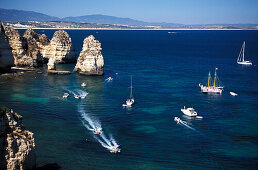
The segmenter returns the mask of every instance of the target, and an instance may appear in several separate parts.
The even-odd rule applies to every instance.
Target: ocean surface
[[[47,164],[56,163],[64,169],[208,169],[258,169],[258,163],[258,68],[258,31],[174,31],[90,30],[67,30],[78,55],[81,50],[84,37],[93,34],[102,44],[102,51],[105,62],[105,76],[81,76],[77,74],[65,75],[47,75],[46,67],[36,72],[28,72],[21,76],[5,80],[0,82],[0,104],[12,108],[24,117],[23,121],[26,128],[34,133],[36,145],[37,164],[38,168]],[[223,95],[210,95],[202,94],[198,85],[200,83],[206,83],[209,70],[213,76],[215,67],[218,67],[217,73],[224,86]],[[253,66],[240,66],[236,62],[243,41],[246,41],[246,59],[253,61]],[[129,96],[130,75],[133,79],[133,93],[136,103],[130,108],[123,108],[122,105]],[[190,118],[182,115],[180,109],[184,107],[194,107],[202,119]],[[116,144],[120,145],[121,152],[116,154],[110,153],[106,147]],[[75,64],[57,65],[58,70],[73,70]],[[95,135],[89,129],[102,126],[103,130],[103,135]],[[44,33],[51,39],[56,30],[35,30],[39,33]],[[187,125],[177,124],[174,120],[175,116],[180,117]],[[61,99],[64,92],[71,94],[65,101]],[[81,100],[75,99],[74,94],[84,96]],[[238,94],[235,98],[229,94],[230,90]],[[80,87],[83,82],[87,82],[87,88]],[[113,81],[104,81],[109,76],[113,77]]]

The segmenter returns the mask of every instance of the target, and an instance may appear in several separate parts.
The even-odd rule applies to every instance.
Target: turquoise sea
[[[23,121],[26,128],[34,133],[36,145],[37,165],[39,167],[49,164],[56,163],[63,169],[258,169],[258,163],[258,71],[257,67],[258,59],[258,31],[184,31],[178,30],[168,34],[172,31],[88,30],[67,30],[79,55],[84,38],[92,34],[102,43],[103,54],[105,62],[105,76],[81,76],[77,74],[65,75],[48,75],[45,67],[37,72],[27,72],[22,76],[0,81],[0,104],[12,108],[24,117]],[[213,74],[216,66],[218,75],[225,88],[222,95],[206,95],[201,93],[198,84],[206,82],[209,70]],[[253,66],[240,66],[236,62],[243,41],[246,41],[246,58],[253,62]],[[132,108],[123,108],[122,105],[129,96],[130,76],[133,76],[133,92],[136,103]],[[195,108],[199,115],[203,116],[202,120],[187,117],[182,115],[180,110],[183,106]],[[113,155],[104,147],[115,142],[120,146],[121,152]],[[101,126],[104,132],[102,136],[94,135],[88,128],[93,126]],[[73,71],[74,64],[57,65],[57,69]],[[175,115],[188,123],[191,128],[177,124],[174,120]],[[39,33],[44,33],[51,39],[55,30],[35,30]],[[65,91],[71,94],[66,101],[60,99]],[[78,100],[73,97],[73,93],[84,95],[84,99]],[[230,96],[229,91],[238,93],[237,97]],[[110,76],[114,78],[110,83],[104,80]],[[88,83],[86,89],[80,86],[82,82]]]

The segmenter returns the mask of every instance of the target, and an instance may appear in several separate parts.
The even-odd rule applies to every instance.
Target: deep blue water
[[[258,73],[257,67],[258,59],[258,31],[175,31],[171,35],[166,31],[134,31],[90,30],[68,30],[78,55],[82,47],[83,39],[92,33],[102,44],[103,54],[105,62],[105,75],[96,77],[82,76],[76,74],[59,76],[55,75],[47,75],[45,68],[43,74],[32,72],[26,73],[22,76],[2,81],[0,87],[1,104],[14,108],[15,111],[24,116],[25,127],[34,133],[36,144],[37,166],[41,166],[51,163],[56,163],[64,169],[169,169],[173,168],[206,169],[257,169],[258,159],[258,102]],[[121,153],[113,154],[103,147],[94,137],[93,133],[85,127],[88,119],[100,123],[108,139],[112,136],[116,142],[120,145]],[[220,79],[225,87],[222,95],[206,95],[201,93],[198,84],[206,81],[209,70],[214,74],[214,67],[220,68],[217,72]],[[253,61],[253,66],[243,66],[235,64],[243,41],[246,41],[246,59]],[[121,106],[129,96],[130,74],[133,78],[133,91],[136,102],[132,109],[126,109]],[[183,106],[194,107],[200,116],[204,116],[202,120],[193,119],[183,116],[180,110]],[[67,100],[58,99],[68,90],[75,92],[82,90],[88,93],[85,99],[80,100],[74,99],[71,93]],[[178,124],[173,120],[176,115],[188,123],[194,130]],[[55,30],[35,30],[39,33],[44,33],[51,39]],[[58,65],[58,69],[73,70],[74,64]],[[104,81],[109,75],[114,78],[112,82]],[[88,85],[85,89],[79,85],[84,81]],[[237,97],[230,96],[229,91],[238,93]]]

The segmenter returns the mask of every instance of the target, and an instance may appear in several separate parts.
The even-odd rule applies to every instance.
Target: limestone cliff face
[[[14,58],[14,64],[17,66],[32,66],[33,60],[32,58],[27,56],[26,50],[27,46],[26,41],[21,35],[18,31],[10,27],[6,27],[5,30],[7,36],[9,41],[9,43],[12,49],[12,53]]]
[[[31,58],[32,58],[32,63],[31,61],[30,66],[37,67],[39,67],[43,65],[43,57],[42,53],[44,50],[45,46],[49,44],[49,41],[46,35],[45,34],[41,35],[36,33],[32,28],[26,30],[23,36],[26,40],[27,45],[26,43],[27,49],[26,47],[27,56]]]
[[[55,63],[72,63],[76,62],[76,53],[73,47],[71,39],[66,31],[62,30],[60,30],[55,32],[52,39],[51,40],[49,45],[45,47],[42,53],[44,58],[46,58],[48,59],[52,57],[55,59]]]
[[[22,116],[19,115],[11,110],[5,110],[1,109],[0,117],[1,133],[0,141],[1,151],[1,155],[0,169],[6,169],[10,170],[19,169],[31,169],[35,168],[36,164],[35,148],[35,144],[34,140],[33,133],[27,130],[26,131],[22,122]]]
[[[47,62],[48,70],[56,70],[55,62],[55,58],[53,57],[51,57],[48,62],[48,64]]]
[[[75,72],[77,72],[88,75],[102,75],[104,74],[103,70],[104,64],[104,60],[101,52],[102,48],[101,47],[101,43],[97,40],[94,39],[96,38],[92,35],[91,35],[87,37],[86,37],[83,42],[83,47],[78,58],[77,63],[74,69]]]
[[[12,53],[12,48],[10,47],[8,38],[5,33],[5,30],[1,22],[0,24],[0,72],[8,72],[10,69],[14,64],[14,59]]]

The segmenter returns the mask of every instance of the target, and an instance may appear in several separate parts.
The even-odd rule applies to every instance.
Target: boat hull
[[[238,64],[245,65],[252,65],[252,62],[248,61],[243,61],[245,62],[237,62]]]
[[[191,117],[197,116],[197,113],[195,112],[193,113],[186,109],[181,109],[181,110],[183,113],[184,114]]]

